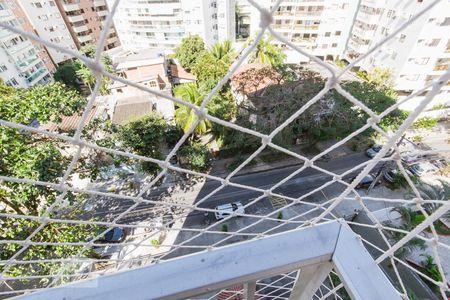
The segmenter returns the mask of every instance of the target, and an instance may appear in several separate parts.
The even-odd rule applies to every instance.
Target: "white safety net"
[[[19,214],[4,209],[0,214],[0,221],[26,220],[34,224],[29,234],[24,238],[1,237],[0,246],[18,244],[17,251],[6,259],[0,261],[2,287],[0,297],[10,297],[83,279],[155,263],[167,259],[199,251],[205,251],[240,241],[262,238],[278,232],[311,226],[335,220],[346,222],[361,236],[361,240],[380,266],[385,264],[390,271],[389,277],[402,295],[412,297],[403,273],[413,274],[435,287],[434,291],[444,299],[449,290],[441,254],[450,252],[450,244],[445,243],[435,227],[436,223],[450,208],[450,202],[445,199],[425,199],[401,159],[397,143],[442,87],[448,84],[450,73],[449,69],[434,82],[378,114],[344,89],[341,80],[356,64],[377,51],[440,1],[427,2],[422,11],[411,18],[344,68],[338,71],[305,50],[288,41],[272,27],[273,15],[282,1],[272,4],[270,11],[260,7],[256,1],[248,0],[250,4],[260,11],[260,33],[249,42],[237,57],[224,78],[209,93],[198,106],[107,72],[100,62],[108,31],[119,2],[111,7],[99,41],[95,58],[91,59],[77,52],[60,47],[29,32],[25,32],[7,24],[0,24],[4,28],[81,60],[91,69],[97,81],[73,135],[61,134],[0,118],[0,126],[57,141],[74,149],[72,158],[59,182],[47,182],[0,174],[0,182],[11,182],[51,189],[57,192],[56,201],[43,209],[39,215]],[[227,83],[238,68],[244,63],[260,41],[269,35],[324,68],[329,75],[322,90],[267,135],[210,115],[206,108],[210,100]],[[195,111],[197,119],[163,160],[97,145],[90,136],[83,136],[83,129],[98,96],[103,76],[168,100],[179,106],[185,106]],[[323,98],[331,89],[337,92],[368,116],[366,124],[319,153],[308,157],[274,143],[273,139],[312,106]],[[186,143],[202,119],[261,141],[261,146],[228,174],[221,176],[189,170],[172,162],[180,147]],[[138,162],[143,161],[159,165],[159,173],[132,192],[124,193],[103,189],[78,188],[69,183],[82,155],[104,153]],[[322,160],[369,128],[377,132],[387,141],[373,159],[351,165],[343,174],[328,170]],[[268,148],[296,160],[294,170],[269,186],[248,184],[237,175]],[[413,197],[372,196],[356,188],[363,178],[384,163],[396,164],[406,181]],[[403,206],[413,207],[425,217],[410,230],[390,225],[370,208],[381,204],[386,209]],[[262,298],[287,299],[296,277],[296,271],[258,282],[256,296]],[[49,236],[45,241],[39,233],[47,226],[80,226],[85,230],[92,228],[103,228],[90,239],[66,242],[56,241]],[[417,239],[422,241],[434,262],[434,276],[425,268],[416,268],[396,254],[410,242]],[[426,96],[398,129],[388,133],[379,126],[380,122],[402,104],[425,92]],[[81,211],[76,217],[65,217],[64,212],[72,208],[67,199],[69,193],[83,196],[93,202],[102,200],[109,209],[109,215],[98,215]],[[280,188],[300,178],[306,169],[322,174],[327,180],[295,196],[280,192]],[[330,295],[343,300],[343,285],[333,272],[316,294],[314,299],[328,299]],[[216,205],[240,201],[242,196],[243,212],[238,211],[219,220],[214,219]],[[99,243],[106,232],[115,227],[139,234],[129,234],[123,242],[111,244]],[[86,256],[92,249],[106,246],[126,248],[126,255],[114,255],[108,258]],[[23,260],[24,255],[34,247],[49,247],[56,250],[54,257],[39,257]],[[16,271],[47,264],[57,265],[57,272],[49,274],[20,272],[18,276]],[[61,247],[76,247],[77,254],[66,257],[57,256]],[[349,204],[358,216],[338,214],[338,208]],[[173,180],[173,188],[162,188],[166,176]],[[227,300],[243,292],[239,288],[227,293]],[[436,151],[417,151],[416,155],[437,154]],[[200,186],[205,184],[205,193],[196,193]],[[222,291],[207,297],[214,300]],[[335,186],[339,186],[337,195],[331,192]],[[368,222],[361,221],[360,215],[366,215]],[[271,176],[271,170],[258,173]],[[366,238],[368,231],[374,239]]]

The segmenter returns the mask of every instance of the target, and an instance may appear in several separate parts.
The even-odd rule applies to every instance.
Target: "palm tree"
[[[175,95],[185,101],[195,105],[200,106],[203,100],[204,96],[199,90],[198,86],[194,83],[188,83],[177,86],[174,91]],[[187,106],[179,105],[175,112],[175,120],[178,126],[182,128],[184,132],[187,132],[194,122],[196,121],[197,117],[194,110]],[[195,134],[203,134],[207,132],[211,125],[209,121],[205,119],[202,119],[194,130]]]
[[[226,40],[222,43],[218,43],[220,42],[215,43],[211,49],[210,54],[218,60],[224,60],[226,59],[230,61],[236,56],[236,54],[232,46],[232,44],[230,40]]]
[[[273,67],[278,67],[283,65],[286,56],[279,47],[272,43],[271,44],[272,38],[268,38],[266,39],[262,39],[258,44],[255,51],[250,55],[249,62],[252,63],[256,62],[258,63],[271,65]]]
[[[450,199],[450,185],[448,181],[439,180],[439,184],[429,184],[421,182],[416,186],[419,192],[421,197],[425,200],[434,200],[445,201]],[[441,205],[436,203],[426,203],[422,205],[427,212],[426,213],[431,214],[437,210]],[[450,220],[450,211],[447,211],[441,218],[448,220]]]
[[[81,80],[89,89],[92,94],[92,88],[95,84],[96,80],[96,78],[93,74],[89,68],[88,68],[83,64],[81,64],[79,68],[76,72],[77,75]]]

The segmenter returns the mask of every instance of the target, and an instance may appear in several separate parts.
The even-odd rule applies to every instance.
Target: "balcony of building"
[[[362,11],[358,11],[356,19],[359,21],[368,24],[378,24],[379,20],[381,16],[380,14],[371,13]]]
[[[84,21],[84,16],[80,14],[81,15],[71,15],[67,16],[69,21],[69,22],[74,23],[80,22]]]
[[[434,71],[445,71],[449,68],[450,64],[450,58],[442,58],[438,59],[433,70]]]
[[[92,39],[91,35],[78,35],[77,37],[80,43],[86,43],[90,41],[92,41]]]
[[[89,28],[85,25],[77,25],[79,26],[74,25],[73,27],[74,33],[75,31],[78,35],[78,33],[87,32],[89,31]]]
[[[94,6],[98,7],[99,6],[106,6],[105,0],[95,0],[93,1],[94,5]]]
[[[15,64],[21,71],[25,71],[27,68],[31,67],[36,63],[40,60],[39,59],[38,55],[34,54],[35,55],[28,56],[27,58],[20,60],[16,61]]]
[[[352,33],[362,39],[371,39],[374,37],[376,30],[374,29],[363,29],[355,26],[352,31]]]
[[[65,12],[70,12],[78,10],[80,10],[79,1],[65,1],[63,4],[63,8]]]
[[[44,77],[49,72],[44,68],[46,67],[42,67],[37,69],[36,70],[28,75],[26,75],[26,81],[31,85],[33,85]]]

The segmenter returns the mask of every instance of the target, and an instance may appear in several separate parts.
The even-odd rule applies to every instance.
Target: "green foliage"
[[[251,54],[249,58],[249,63],[255,63],[268,64],[275,68],[281,67],[283,65],[286,58],[286,54],[284,54],[281,48],[276,45],[272,43],[272,39],[270,36],[269,38],[261,40],[258,44],[255,50]]]
[[[206,91],[213,89],[217,84],[227,73],[231,64],[232,55],[227,55],[218,60],[212,53],[208,51],[203,51],[198,57],[197,63],[193,67],[192,71],[196,76],[200,86]]]
[[[152,239],[151,241],[151,245],[156,248],[159,248],[160,244],[159,240],[157,239]]]
[[[437,104],[432,107],[433,108],[428,109],[428,111],[441,110],[449,108],[449,105],[442,103],[441,104]]]
[[[376,67],[371,70],[365,73],[364,77],[368,82],[373,84],[377,86],[378,87],[384,87],[389,88],[393,87],[394,83],[394,79],[392,70],[388,68],[384,68]]]
[[[439,120],[438,118],[437,118],[424,117],[419,119],[413,123],[412,127],[418,129],[430,129],[434,127],[438,124]]]
[[[161,145],[164,141],[165,132],[167,128],[167,124],[162,115],[158,113],[150,113],[150,114],[136,120],[131,121],[120,127],[116,138],[121,142],[124,147],[131,150],[137,154],[140,155],[158,159],[163,158],[160,151]],[[156,174],[159,169],[158,165],[148,162],[142,162],[142,169],[151,174]]]
[[[282,220],[283,218],[283,214],[280,210],[280,212],[278,212],[277,219]]]
[[[228,229],[228,224],[224,223],[223,225],[222,223],[221,230],[224,232],[228,232],[229,228]]]
[[[182,39],[182,44],[174,50],[176,57],[180,63],[187,71],[191,71],[196,64],[199,57],[204,51],[205,49],[204,43],[201,37],[197,35],[193,35]]]
[[[192,143],[185,145],[181,147],[178,153],[180,157],[180,161],[184,164],[191,170],[202,172],[208,170],[211,164],[211,155],[209,149],[204,145],[200,143],[196,142],[192,142]]]
[[[78,59],[74,64],[75,64],[74,68],[78,77],[89,89],[92,92],[96,82],[96,78],[92,72],[85,64],[83,61]],[[114,73],[112,65],[112,61],[110,57],[102,53],[100,60],[105,70],[110,73]],[[109,77],[103,76],[101,77],[102,83],[99,91],[101,95],[105,95],[109,94],[108,86],[112,80]],[[96,48],[92,43],[81,48],[81,52],[83,52],[86,56],[90,58],[94,58],[96,53],[95,52]]]
[[[434,259],[431,255],[420,255],[425,257],[425,261],[424,259],[421,263],[421,265],[424,267],[426,275],[427,275],[433,279],[438,282],[442,282],[442,276],[437,265],[435,264]]]
[[[6,176],[58,183],[70,160],[63,156],[58,142],[42,136],[19,131],[5,126],[0,126],[0,174]],[[4,87],[0,83],[0,89],[5,91],[0,97],[0,118],[6,120],[27,125],[36,120],[42,124],[52,121],[58,122],[61,115],[72,115],[80,111],[84,107],[86,100],[73,90],[68,90],[62,83],[57,82],[43,86],[39,85],[28,89],[13,89]],[[0,212],[16,213],[23,215],[41,216],[44,210],[54,203],[59,193],[49,187],[3,181],[0,184]],[[87,241],[95,235],[95,226],[49,223],[33,237],[33,241],[60,242],[74,242]],[[41,223],[32,220],[9,218],[1,218],[0,223],[1,229],[0,240],[25,240]],[[80,251],[83,246],[45,246],[33,245],[21,254],[20,259],[25,260],[51,258],[68,258]],[[5,273],[9,276],[46,275],[58,272],[61,265],[53,263],[14,265]],[[0,256],[2,260],[10,258],[16,252],[21,249],[21,245],[12,243],[0,244]],[[69,191],[65,199],[72,203],[80,200]],[[83,256],[92,254],[88,250]],[[0,266],[0,271],[4,270],[5,266]],[[75,217],[65,216],[68,220]]]
[[[424,137],[420,135],[416,135],[412,137],[412,141],[415,142],[422,142],[424,139]]]
[[[175,95],[180,98],[187,102],[195,105],[200,106],[203,100],[204,96],[199,89],[195,83],[188,83],[177,86],[174,91]],[[175,120],[178,126],[186,133],[192,125],[196,122],[197,118],[195,111],[189,107],[182,105],[177,105],[175,113]],[[194,131],[195,133],[200,135],[206,133],[210,127],[210,123],[207,119],[202,119],[198,124]]]
[[[80,91],[80,87],[77,81],[77,73],[76,65],[72,62],[67,62],[57,67],[56,71],[53,76],[54,80],[58,82],[60,82],[66,85],[67,87],[72,88],[78,91]]]
[[[88,242],[97,235],[98,229],[97,225],[73,224],[49,223],[33,237],[33,241],[38,242],[60,243],[81,242]],[[64,259],[78,254],[83,248],[83,246],[62,246],[60,245],[54,246],[35,245],[30,247],[21,254],[20,259],[23,260],[48,259]],[[25,219],[4,218],[0,220],[0,225],[3,229],[0,233],[0,240],[25,240],[40,224],[39,222]],[[5,273],[9,276],[23,276],[56,274],[63,265],[58,263],[40,263],[36,264],[15,264]],[[9,258],[23,247],[19,244],[9,243],[0,245],[0,259],[5,260]],[[92,249],[82,253],[80,257],[88,257],[93,255]],[[47,279],[43,279],[38,284],[45,284]],[[1,265],[0,271],[4,270],[5,266]]]
[[[335,63],[336,66],[342,69],[345,68],[346,65],[344,61],[342,60],[336,60]]]

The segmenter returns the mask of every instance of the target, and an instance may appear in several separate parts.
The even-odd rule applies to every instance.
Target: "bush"
[[[222,224],[221,230],[224,232],[228,232],[228,224]]]
[[[208,170],[211,164],[211,154],[207,146],[197,142],[194,142],[187,145],[182,146],[179,151],[180,161],[183,164],[187,165],[188,168],[194,171],[202,172]]]
[[[415,135],[417,136],[413,136],[412,139],[413,142],[422,142],[424,139],[424,137],[420,135]]]
[[[424,117],[425,118],[421,118],[414,122],[412,127],[417,129],[421,128],[422,129],[430,129],[436,126],[439,121],[439,119],[438,118],[434,118]]]
[[[280,211],[277,216],[277,219],[282,220],[283,218],[283,213]]]
[[[342,60],[336,60],[335,62],[336,66],[342,69],[343,67],[344,69],[346,65],[344,61]]]

